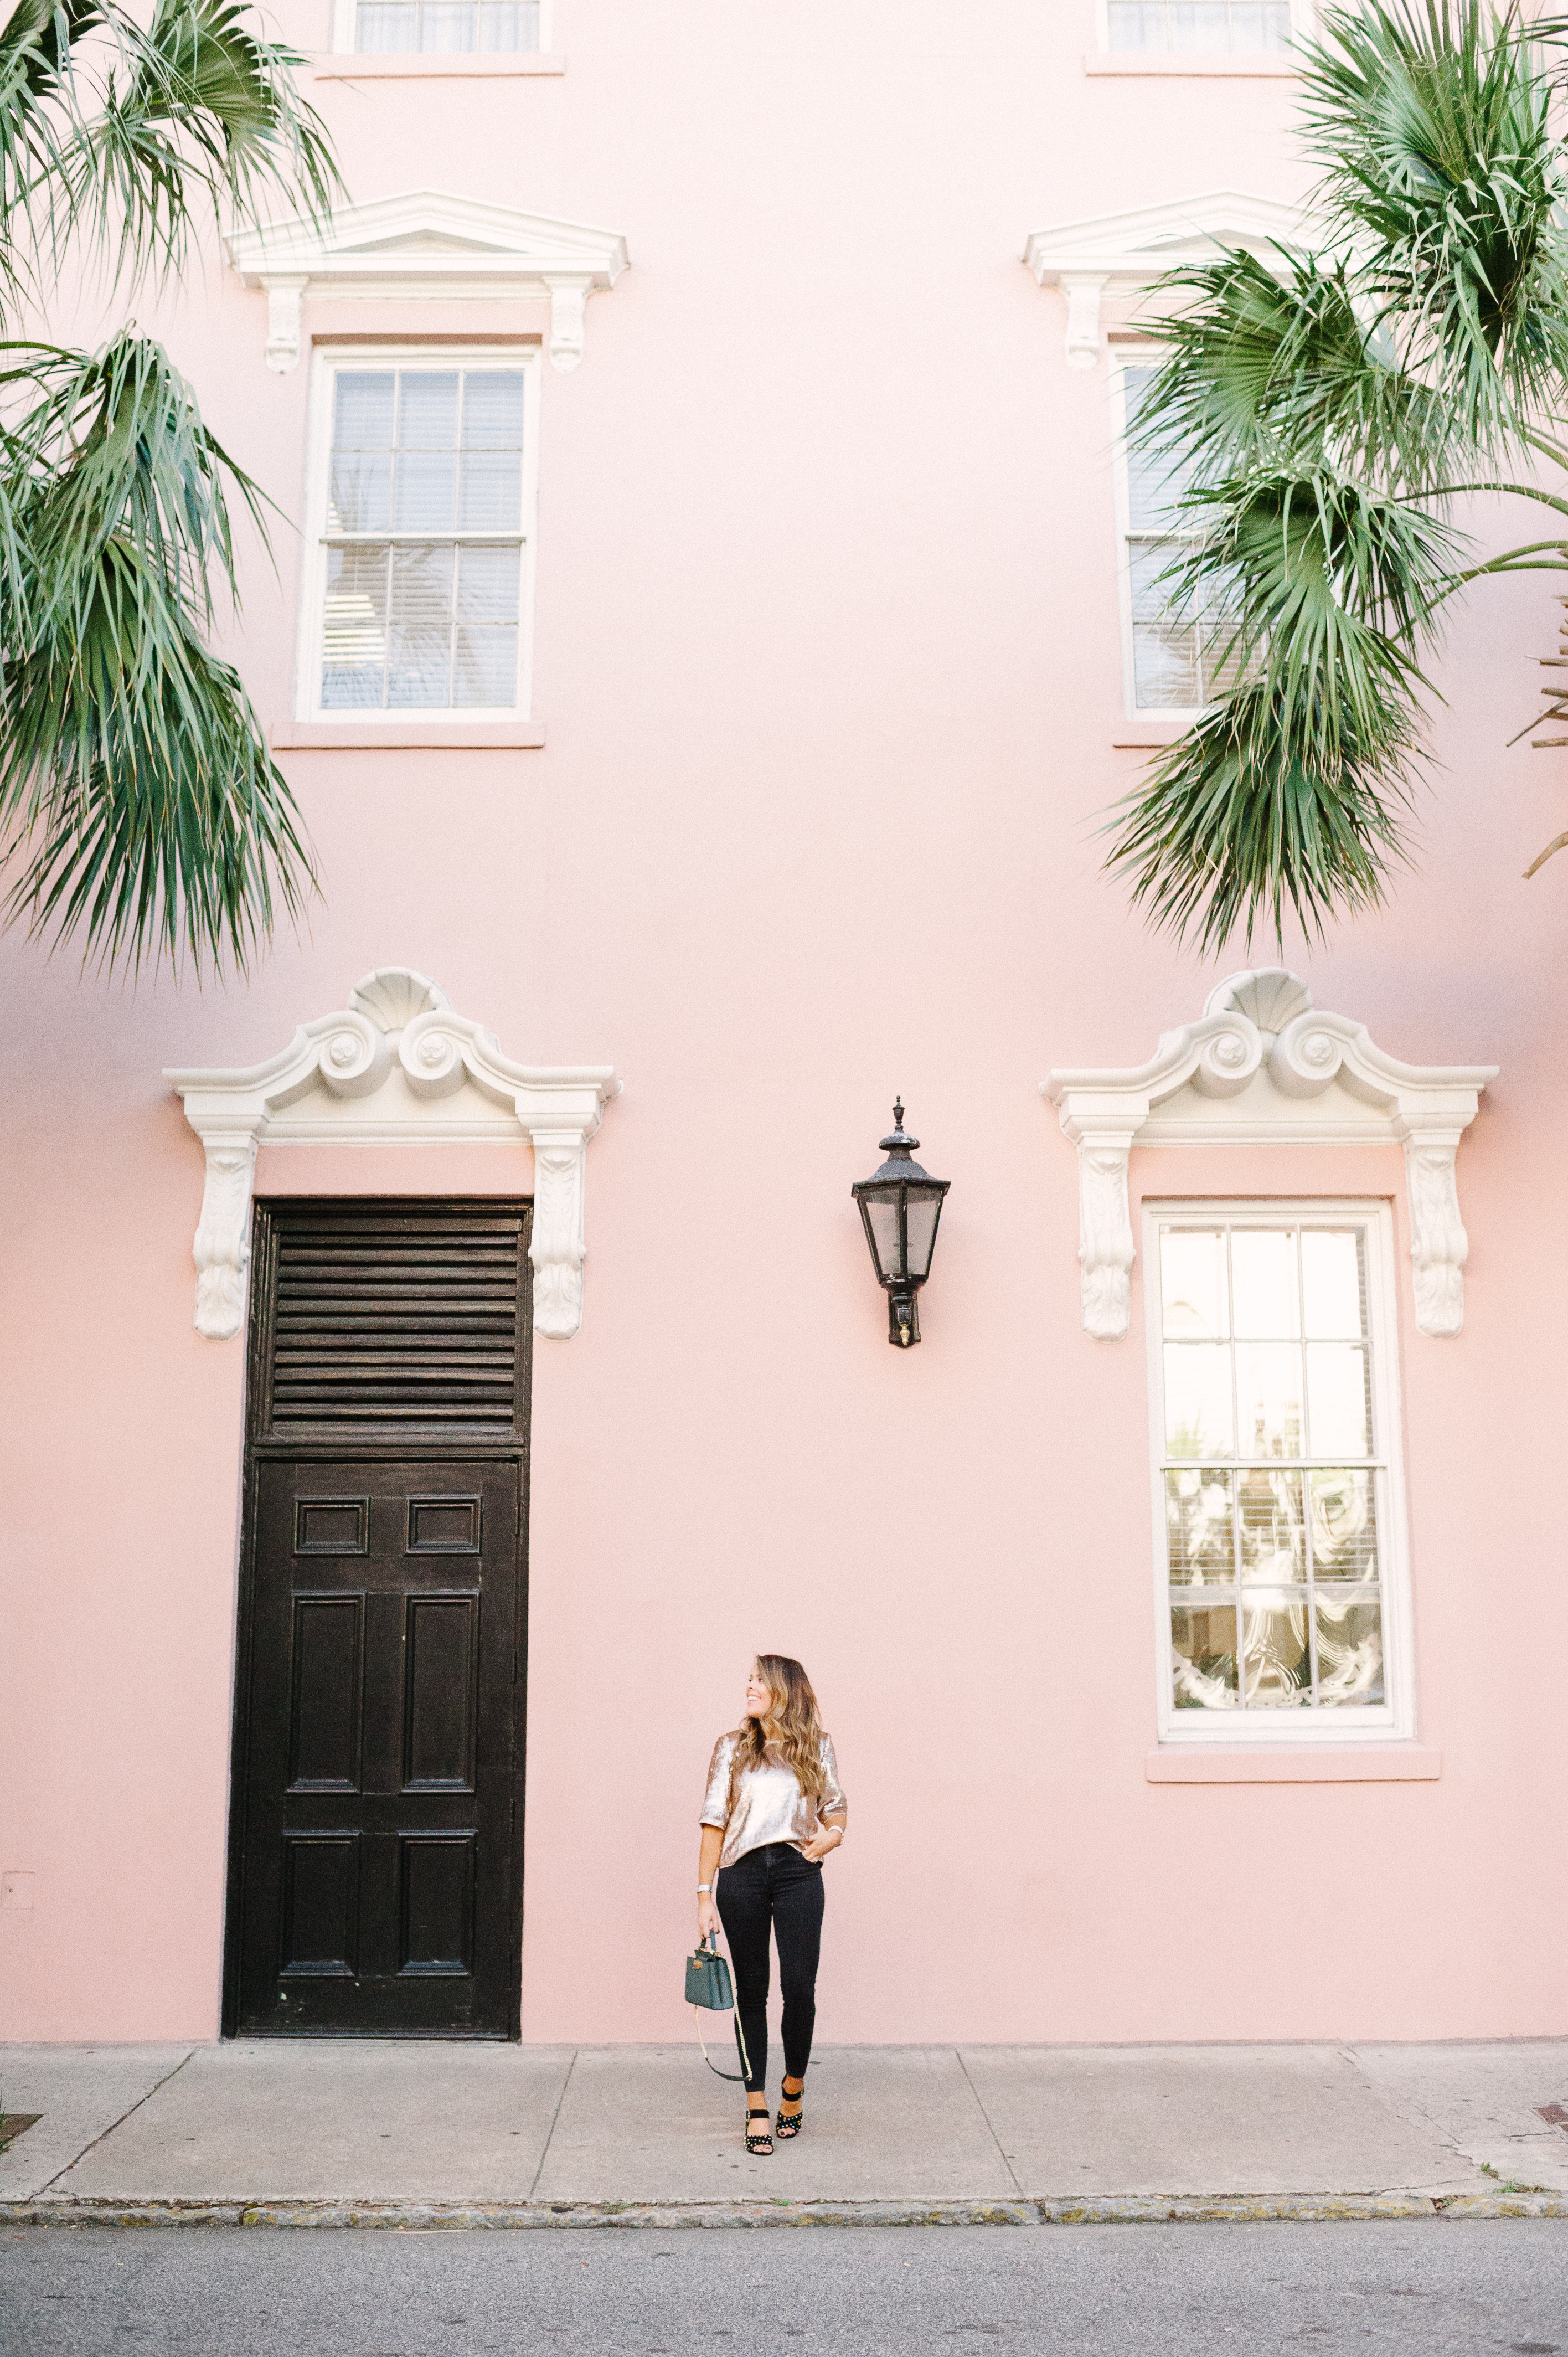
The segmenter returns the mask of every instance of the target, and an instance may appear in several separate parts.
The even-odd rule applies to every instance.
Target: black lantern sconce
[[[886,1158],[871,1178],[853,1184],[852,1191],[858,1205],[877,1277],[888,1295],[890,1344],[905,1349],[920,1341],[917,1296],[929,1275],[942,1204],[950,1182],[932,1178],[911,1157],[920,1140],[903,1130],[904,1109],[900,1101],[894,1107],[894,1130],[879,1142]]]

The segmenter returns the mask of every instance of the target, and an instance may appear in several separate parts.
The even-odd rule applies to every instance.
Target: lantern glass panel
[[[911,1186],[908,1194],[907,1222],[908,1275],[914,1281],[924,1281],[929,1273],[941,1200],[940,1196],[925,1196]]]
[[[898,1201],[899,1189],[892,1188],[884,1195],[871,1196],[865,1199],[865,1208],[881,1276],[884,1282],[902,1279],[904,1271],[899,1238]]]

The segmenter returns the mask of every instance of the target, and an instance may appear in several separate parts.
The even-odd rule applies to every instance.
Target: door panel
[[[508,1929],[513,1919],[512,1703],[520,1636],[515,1609],[521,1479],[515,1462],[263,1460],[256,1469],[250,1753],[239,2027],[245,2031],[506,2032],[509,2012]],[[326,1504],[337,1504],[345,1552],[325,1551]]]

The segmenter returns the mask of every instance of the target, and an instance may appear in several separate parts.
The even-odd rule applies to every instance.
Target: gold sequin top
[[[719,1862],[722,1868],[754,1848],[782,1841],[799,1848],[822,1832],[824,1813],[846,1810],[846,1800],[838,1780],[832,1740],[823,1733],[820,1753],[825,1785],[820,1801],[802,1796],[795,1772],[783,1762],[774,1743],[768,1744],[761,1765],[746,1770],[739,1777],[733,1811],[728,1806],[731,1769],[739,1729],[722,1735],[713,1751],[701,1824],[725,1828],[725,1836]]]

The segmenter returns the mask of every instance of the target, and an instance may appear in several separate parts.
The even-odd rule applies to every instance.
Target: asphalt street
[[[1209,2352],[1462,2357],[1568,2357],[1568,2220],[988,2229],[572,2230],[510,2232],[35,2228],[0,2232],[0,2350],[5,2357],[120,2357],[138,2350],[192,2357],[437,2357],[501,2350],[512,2357],[685,2357],[706,2347],[922,2357],[1003,2346],[1041,2357],[1188,2357]]]

